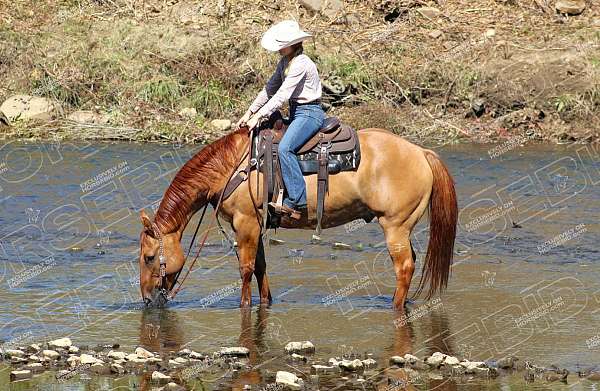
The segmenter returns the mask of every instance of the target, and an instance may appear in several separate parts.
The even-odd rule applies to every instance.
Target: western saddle
[[[317,235],[321,234],[321,223],[324,210],[324,200],[328,187],[328,175],[346,171],[357,170],[360,162],[360,147],[357,133],[352,127],[341,123],[337,117],[328,117],[319,131],[300,148],[296,153],[303,175],[317,174]],[[263,189],[262,210],[267,212],[263,212],[263,228],[277,228],[280,223],[280,217],[268,210],[268,202],[273,201],[281,205],[285,192],[285,187],[279,164],[278,153],[278,145],[285,132],[290,120],[284,118],[278,109],[264,122],[257,129],[254,133],[254,137],[251,143],[250,162],[245,168],[239,171],[233,176],[224,189],[223,200],[230,196],[237,187],[248,178],[251,170],[258,169],[263,175]],[[257,175],[257,187],[259,180]]]

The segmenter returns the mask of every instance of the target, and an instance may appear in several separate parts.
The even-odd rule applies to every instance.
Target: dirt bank
[[[227,121],[211,122],[216,119],[237,120],[268,78],[279,57],[259,47],[260,35],[274,22],[292,16],[316,36],[305,49],[317,63],[324,82],[325,98],[330,115],[337,115],[355,127],[384,127],[422,143],[485,142],[517,137],[554,142],[593,142],[599,138],[600,76],[600,5],[589,0],[579,15],[560,15],[553,0],[508,0],[406,1],[364,0],[330,1],[322,11],[311,9],[321,1],[261,1],[65,0],[59,2],[44,0],[32,5],[21,2],[0,5],[0,72],[3,76],[0,95],[2,101],[16,94],[45,97],[54,104],[50,118],[27,121],[7,119],[13,126],[0,129],[3,138],[32,138],[117,139],[150,141],[207,142],[227,132]]]

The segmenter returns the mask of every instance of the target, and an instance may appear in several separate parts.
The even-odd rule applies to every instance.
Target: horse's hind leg
[[[254,274],[257,280],[259,292],[260,292],[260,300],[261,304],[271,304],[272,299],[269,287],[268,279],[266,273],[266,265],[264,249],[263,240],[262,234],[258,241],[258,247],[256,255],[255,264]]]
[[[415,267],[413,256],[413,250],[410,241],[410,230],[405,227],[406,226],[393,224],[392,220],[382,216],[379,221],[384,230],[385,237],[388,250],[392,259],[396,278],[396,286],[393,301],[393,308],[396,310],[403,310]]]

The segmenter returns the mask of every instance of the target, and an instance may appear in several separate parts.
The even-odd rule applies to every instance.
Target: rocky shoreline
[[[526,382],[561,382],[566,384],[577,380],[600,381],[600,371],[589,369],[573,373],[555,366],[541,367],[530,362],[511,356],[489,361],[472,361],[438,352],[421,358],[411,354],[390,357],[386,367],[380,367],[371,353],[357,354],[330,358],[326,363],[314,358],[315,346],[309,341],[289,342],[283,347],[281,363],[286,370],[277,370],[274,376],[267,371],[260,386],[244,384],[244,389],[319,389],[322,382],[372,389],[384,385],[400,389],[410,384],[418,385],[432,380],[461,379],[467,381],[474,379],[491,379],[508,375],[521,375]],[[70,338],[66,337],[47,342],[7,348],[1,351],[2,360],[11,366],[10,378],[11,382],[27,381],[44,372],[52,372],[59,384],[80,375],[121,377],[146,375],[156,390],[187,390],[186,384],[191,381],[215,381],[234,378],[239,374],[254,369],[250,362],[250,350],[245,347],[225,347],[210,353],[199,353],[189,349],[165,353],[151,352],[140,346],[136,347],[133,352],[127,352],[117,344],[98,345],[94,347],[74,345]]]

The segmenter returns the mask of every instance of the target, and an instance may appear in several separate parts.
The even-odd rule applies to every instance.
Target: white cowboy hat
[[[312,35],[302,30],[297,22],[293,20],[284,20],[270,27],[263,35],[261,41],[261,46],[270,51],[276,51],[302,41],[312,36]]]

